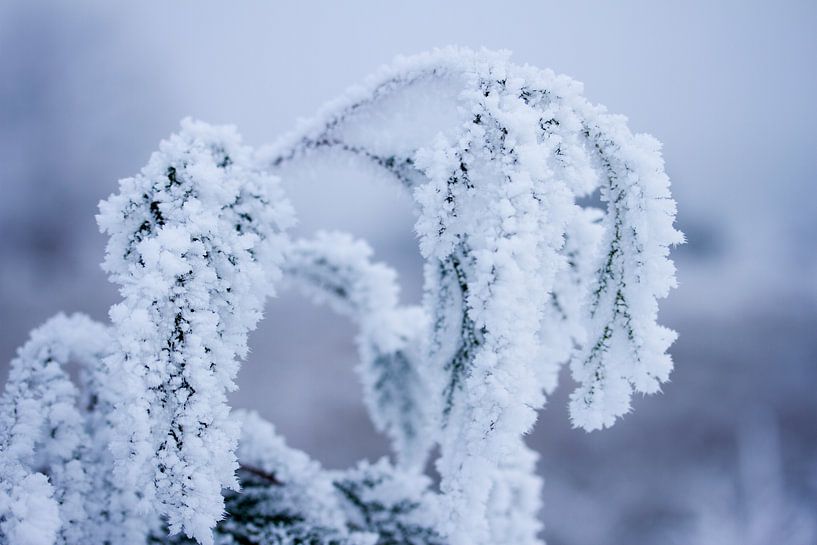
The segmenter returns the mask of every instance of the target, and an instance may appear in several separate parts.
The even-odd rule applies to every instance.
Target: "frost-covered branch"
[[[673,210],[666,199],[666,179],[657,150],[646,145],[647,137],[630,135],[619,120],[581,98],[581,86],[552,72],[511,65],[505,55],[445,49],[415,59],[404,59],[338,101],[268,151],[272,164],[279,164],[324,147],[337,147],[382,164],[381,157],[390,156],[390,165],[410,165],[423,176],[412,175],[411,186],[420,208],[417,226],[422,254],[427,258],[425,306],[433,327],[427,347],[429,375],[438,374],[442,488],[450,503],[451,524],[447,532],[458,541],[481,541],[490,533],[484,514],[493,487],[502,485],[500,461],[523,447],[518,438],[529,429],[544,398],[540,392],[554,388],[559,364],[570,358],[575,346],[584,344],[571,365],[580,386],[571,401],[573,423],[591,430],[609,424],[628,409],[631,390],[654,391],[667,374],[669,359],[664,353],[672,337],[655,324],[654,299],[672,285],[672,270],[666,259],[667,247],[681,240],[672,227]],[[436,139],[416,146],[383,143],[357,126],[364,120],[390,116],[388,102],[395,96],[435,78],[454,80],[463,86],[456,100],[462,118],[458,127],[444,129]],[[581,210],[576,201],[599,187],[609,206],[599,228],[599,212]],[[613,252],[612,266],[592,265]],[[402,171],[390,173],[406,186]],[[620,164],[635,164],[623,175]]]
[[[41,545],[115,542],[120,544],[145,535],[147,522],[134,508],[134,491],[121,489],[111,477],[114,462],[107,451],[108,433],[105,421],[110,415],[109,376],[102,360],[109,352],[111,339],[109,329],[80,314],[68,316],[59,314],[32,332],[30,340],[21,348],[11,364],[11,371],[0,406],[0,543]],[[79,388],[70,379],[67,366],[75,361],[79,366]]]
[[[315,545],[441,545],[445,543],[434,524],[435,495],[429,490],[430,480],[413,472],[405,472],[395,468],[384,460],[372,465],[363,463],[347,471],[328,471],[299,451],[289,448],[271,425],[253,413],[237,411],[235,415],[243,430],[238,453],[241,491],[228,493],[225,503],[228,517],[215,528],[215,542],[220,545],[240,543],[265,545],[272,544],[307,543]],[[195,543],[191,539],[180,536],[165,536],[158,531],[151,538],[151,543],[178,544]]]
[[[347,517],[347,525],[352,530],[377,536],[375,543],[379,545],[443,545],[447,543],[437,526],[438,497],[430,491],[430,479],[412,472],[403,472],[382,460],[373,465],[363,461],[355,468],[335,475],[333,483],[340,497],[342,507]]]
[[[377,429],[389,434],[401,463],[409,467],[421,470],[435,435],[432,425],[432,405],[429,400],[427,372],[420,359],[422,337],[426,332],[427,320],[420,308],[399,306],[396,273],[384,264],[370,262],[371,250],[366,243],[343,233],[319,233],[314,239],[295,241],[287,252],[284,267],[285,277],[318,302],[328,302],[335,310],[352,318],[359,325],[358,346],[361,358],[358,370],[363,383],[366,405]]]
[[[585,134],[595,150],[606,180],[601,187],[601,198],[608,204],[604,224],[605,231],[589,302],[589,337],[581,356],[573,362],[573,376],[581,385],[571,397],[571,415],[575,424],[590,430],[611,426],[617,417],[629,411],[632,392],[655,393],[668,378],[672,367],[671,357],[666,352],[676,337],[676,333],[657,324],[658,299],[666,297],[675,284],[674,265],[668,258],[670,246],[683,242],[683,235],[673,227],[675,204],[669,194],[669,180],[664,172],[659,143],[650,136],[631,134],[620,118],[602,115],[585,129]]]
[[[225,394],[234,388],[239,358],[245,357],[247,333],[259,320],[264,301],[278,275],[282,242],[278,233],[291,223],[291,210],[277,189],[276,180],[256,169],[250,149],[242,146],[234,130],[185,121],[181,133],[164,142],[138,177],[122,180],[119,193],[101,204],[100,227],[111,236],[104,265],[114,282],[119,284],[124,301],[111,309],[117,348],[108,363],[123,374],[119,389],[117,433],[112,442],[113,454],[122,462],[118,476],[135,488],[144,491],[144,510],[154,509],[167,518],[171,532],[184,531],[204,543],[210,543],[210,530],[223,512],[222,488],[236,488],[234,451],[238,432],[230,420]]]

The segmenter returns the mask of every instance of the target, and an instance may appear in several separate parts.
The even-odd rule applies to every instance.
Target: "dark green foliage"
[[[349,515],[347,524],[351,530],[367,532],[378,535],[376,545],[444,545],[445,542],[433,525],[430,507],[428,501],[431,495],[418,490],[405,490],[404,486],[409,484],[408,480],[400,479],[401,475],[393,471],[390,466],[381,462],[373,466],[363,465],[358,469],[350,472],[335,480],[334,485],[342,499],[342,505]]]

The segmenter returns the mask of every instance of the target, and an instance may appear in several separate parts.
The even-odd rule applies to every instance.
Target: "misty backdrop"
[[[5,378],[7,363],[30,330],[58,311],[82,311],[101,321],[118,295],[99,267],[106,244],[93,219],[98,201],[116,190],[116,180],[136,173],[183,116],[236,125],[251,146],[269,142],[392,58],[450,44],[512,50],[513,61],[551,68],[584,82],[586,97],[630,118],[630,128],[661,139],[687,244],[674,250],[680,284],[663,306],[662,321],[681,335],[671,350],[677,366],[662,395],[634,400],[635,411],[609,430],[590,434],[569,428],[564,388],[550,401],[528,441],[541,453],[540,472],[545,476],[545,537],[551,545],[613,544],[764,544],[817,544],[817,133],[817,2],[514,2],[314,2],[151,0],[127,4],[101,1],[8,0],[0,5],[0,367]],[[275,423],[288,440],[332,468],[387,454],[386,443],[368,423],[353,369],[356,356],[352,325],[294,294],[283,293],[268,303],[266,318],[250,340],[253,351],[241,371],[233,406],[253,408]],[[341,167],[334,176],[284,185],[300,215],[298,230],[343,229],[369,240],[377,256],[400,271],[404,302],[420,301],[422,277],[409,197],[385,181]]]

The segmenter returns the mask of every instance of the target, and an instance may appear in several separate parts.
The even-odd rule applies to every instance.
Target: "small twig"
[[[278,479],[274,473],[271,473],[259,468],[245,464],[240,464],[239,471],[244,471],[260,478],[268,482],[269,484],[277,486],[283,486],[284,483]]]

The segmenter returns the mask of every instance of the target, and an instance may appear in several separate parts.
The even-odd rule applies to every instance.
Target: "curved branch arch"
[[[425,314],[420,308],[399,305],[399,289],[396,272],[384,264],[370,262],[372,251],[365,242],[340,232],[319,232],[314,238],[295,240],[286,253],[283,266],[284,282],[292,285],[318,303],[326,303],[336,311],[351,318],[358,327],[357,343],[361,361],[357,370],[363,385],[365,402],[375,427],[389,436],[400,465],[416,472],[422,471],[429,451],[434,441],[432,404],[419,404],[418,400],[431,399],[430,387],[419,349],[428,326]]]
[[[443,477],[443,490],[452,500],[449,536],[468,535],[467,527],[483,528],[476,535],[488,535],[483,512],[491,489],[502,477],[491,477],[489,467],[498,468],[504,454],[501,447],[528,430],[544,400],[540,391],[552,389],[559,365],[570,358],[578,387],[571,397],[571,417],[575,425],[590,430],[609,426],[629,409],[633,390],[652,394],[667,377],[672,364],[666,352],[675,335],[655,323],[658,299],[674,286],[674,269],[667,258],[669,246],[683,241],[672,225],[675,212],[657,143],[649,137],[631,134],[622,119],[590,104],[581,96],[581,85],[555,73],[511,64],[506,54],[449,49],[396,62],[261,154],[273,169],[299,159],[313,159],[320,150],[339,150],[377,165],[413,192],[421,208],[417,228],[426,260],[426,308],[434,327],[426,346],[430,368],[444,375],[440,419],[442,454],[438,466]],[[454,78],[464,83],[456,101],[462,118],[459,126],[411,149],[385,149],[372,134],[369,141],[345,137],[345,128],[390,98],[433,79]],[[607,212],[582,211],[575,200],[600,188]],[[404,115],[396,116],[392,130],[400,131]]]

